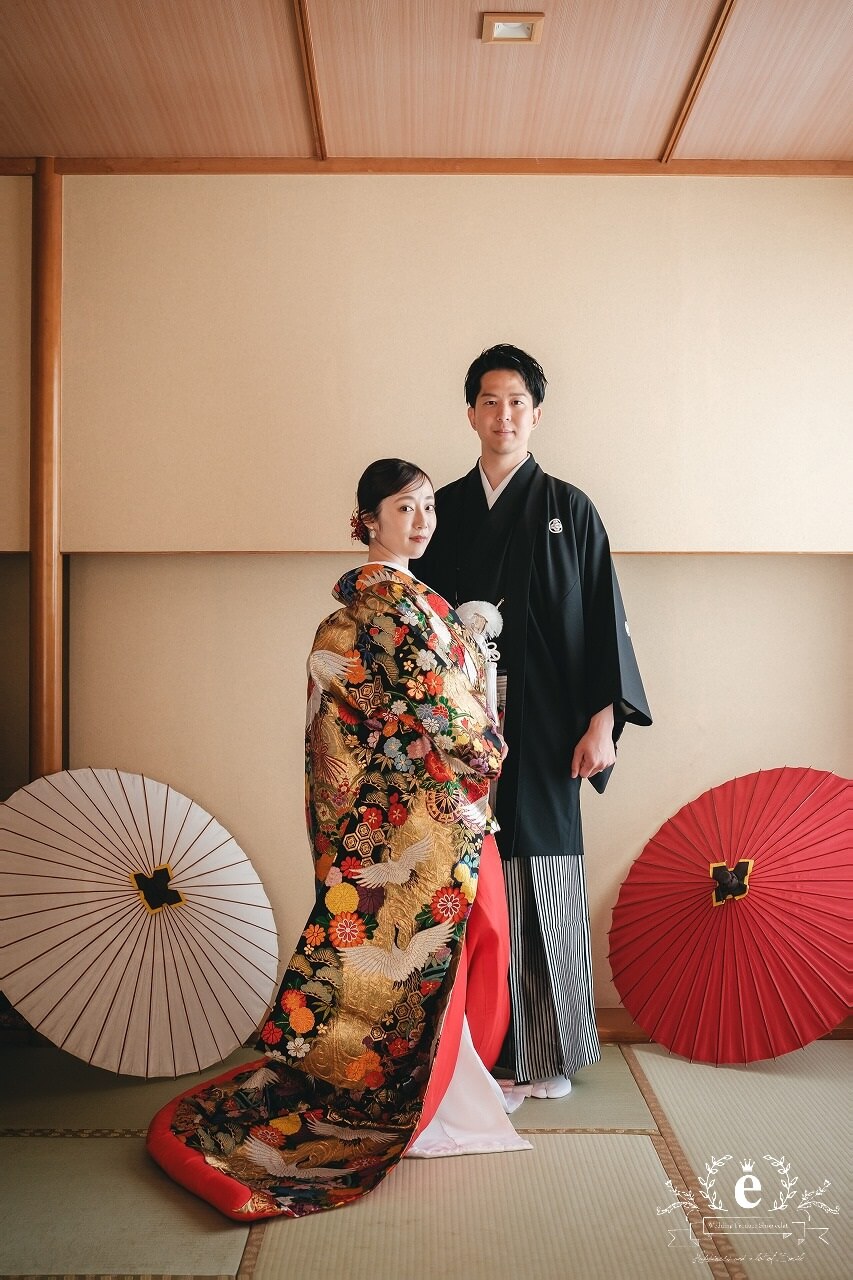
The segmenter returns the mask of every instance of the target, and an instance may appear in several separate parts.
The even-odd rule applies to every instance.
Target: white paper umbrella
[[[217,1063],[250,1037],[265,1014],[276,987],[277,936],[271,907],[256,872],[233,838],[210,814],[169,786],[139,775],[110,770],[80,769],[40,778],[12,795],[0,808],[0,989],[30,1024],[55,1044],[99,1067],[132,1076],[177,1076]]]

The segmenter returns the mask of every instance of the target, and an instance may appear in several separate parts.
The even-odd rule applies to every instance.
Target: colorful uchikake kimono
[[[208,1082],[173,1101],[156,1116],[149,1132],[149,1151],[171,1176],[236,1219],[300,1215],[344,1205],[370,1190],[394,1167],[427,1118],[423,1101],[461,956],[467,923],[475,898],[483,842],[499,867],[488,827],[487,791],[499,771],[504,745],[486,708],[483,652],[446,602],[406,572],[370,563],[343,576],[333,591],[343,606],[320,624],[310,656],[306,737],[307,817],[318,885],[316,900],[258,1044],[268,1057]],[[491,1031],[491,1066],[508,1022],[508,996],[502,1006],[490,992],[507,984],[505,971],[484,980],[479,1003],[502,1010],[503,1022]],[[440,1102],[431,1085],[427,1112]],[[456,1047],[461,1030],[461,1010],[455,1021]]]

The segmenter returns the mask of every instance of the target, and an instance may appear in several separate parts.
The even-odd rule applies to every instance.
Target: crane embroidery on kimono
[[[389,950],[369,943],[355,947],[342,949],[340,953],[344,965],[368,976],[382,976],[395,983],[401,983],[414,972],[423,968],[430,955],[443,946],[447,945],[453,930],[453,923],[445,923],[421,930],[414,935],[408,946],[404,949],[397,946],[396,941]]]
[[[409,847],[397,859],[365,866],[355,872],[354,879],[367,888],[379,888],[389,884],[400,885],[406,884],[411,878],[418,864],[432,852],[432,837],[428,835]]]

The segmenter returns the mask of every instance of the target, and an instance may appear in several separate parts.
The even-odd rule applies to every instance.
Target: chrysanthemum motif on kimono
[[[503,744],[486,707],[483,658],[477,643],[443,599],[409,576],[376,564],[345,574],[334,590],[343,607],[320,624],[310,658],[306,731],[307,820],[314,854],[318,894],[260,1038],[271,1065],[236,1074],[226,1086],[192,1096],[176,1113],[173,1132],[259,1196],[270,1197],[280,1213],[296,1216],[345,1203],[374,1186],[398,1160],[418,1122],[440,1022],[449,997],[477,879],[489,781],[499,773]]]

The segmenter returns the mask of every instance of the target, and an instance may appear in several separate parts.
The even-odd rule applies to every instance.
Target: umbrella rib
[[[769,816],[765,818],[764,828],[760,832],[759,843],[750,850],[753,857],[762,854],[771,840],[776,840],[780,822],[780,804],[776,799],[778,791],[784,788],[785,775],[781,769],[774,779],[767,797],[767,801],[762,812],[762,817],[770,810]],[[783,796],[783,802],[791,797],[786,792]],[[781,819],[783,823],[786,819]]]
[[[177,1074],[177,1064],[175,1048],[175,1034],[176,1028],[173,1014],[168,976],[165,965],[165,942],[168,937],[168,917],[164,920],[161,913],[157,918],[155,923],[164,961],[163,973],[166,1008],[170,1032],[169,1037],[172,1061],[172,1070]],[[201,1069],[192,1028],[187,1017],[187,1026],[197,1069]],[[149,1035],[149,1045],[148,1069],[150,1070],[150,1053],[152,1045],[152,1039]],[[183,1003],[183,996],[178,982],[179,993]],[[175,958],[172,950],[173,964]]]
[[[40,1018],[39,1026],[53,1013],[60,1007],[76,987],[88,973],[91,969],[95,961],[101,958],[108,949],[108,946],[104,946],[101,951],[94,956],[92,961],[82,973],[68,986],[63,991],[53,1006]],[[43,979],[23,995],[17,997],[19,1001],[27,1000],[60,970],[55,970],[50,974],[46,975]],[[87,943],[71,956],[62,962],[61,969],[70,963],[87,950],[91,943]],[[48,949],[39,956],[40,959],[44,958],[63,943],[59,943]],[[129,920],[125,934],[133,927],[133,922]],[[102,930],[100,934],[95,938],[101,937],[106,930]],[[19,965],[19,969],[26,967]]]
[[[663,852],[677,857],[682,860],[685,856],[685,850],[677,845],[666,844],[661,837],[662,828],[649,842],[651,846],[660,848]],[[707,852],[707,842],[703,845],[698,845],[691,835],[683,832],[679,832],[687,845],[689,845],[693,852],[701,856],[705,856]],[[670,823],[675,821],[671,818]]]
[[[137,936],[128,947],[128,953],[124,966],[116,983],[114,996],[107,1009],[90,1054],[88,1060],[91,1064],[96,1053],[111,1014],[115,1006],[115,995],[121,990],[127,973],[134,958],[138,941],[145,936],[145,921],[141,919],[138,922]],[[132,1000],[130,1006],[131,1010],[133,1006]]]
[[[683,982],[693,982],[690,970],[683,962],[679,965],[669,963],[665,958],[674,950],[671,942],[655,955],[656,964],[663,967],[666,975],[676,974],[672,985],[664,990],[660,983],[656,983],[654,992],[649,995],[640,995],[636,998],[641,1002],[631,1009],[634,990],[649,976],[647,969],[638,975],[631,987],[617,986],[629,1010],[637,1016],[640,1023],[653,1037],[659,1034],[659,1028]],[[707,938],[716,928],[714,917],[704,908],[699,912],[693,911],[694,924],[688,931],[693,945],[707,949]],[[656,998],[664,998],[664,1004],[654,1016],[649,1009],[650,1003]],[[678,937],[678,956],[683,956],[684,948],[681,942],[683,934]],[[675,1041],[672,1036],[667,1035],[662,1041],[671,1047]],[[685,1006],[689,1001],[682,1001]]]
[[[650,940],[656,947],[660,945],[660,954],[662,958],[673,952],[680,954],[683,949],[684,938],[694,938],[697,924],[705,917],[705,909],[697,900],[684,905],[683,911],[676,916],[671,915],[658,924],[658,930],[664,932],[664,938],[657,932]],[[617,951],[621,948],[617,945],[611,946],[610,957],[612,961],[616,959]],[[630,953],[633,944],[629,944],[629,953],[628,964],[633,963],[633,957]],[[618,972],[622,973],[623,963],[619,962]],[[618,932],[619,924],[615,921],[615,927]],[[647,930],[646,938],[649,943],[649,934]]]
[[[743,859],[748,856],[744,850],[744,841],[748,845],[745,829],[745,820],[742,819],[740,829],[733,841],[732,864],[733,866]],[[751,775],[752,781],[751,790],[746,805],[747,814],[751,809],[761,775],[760,771]],[[733,838],[734,836],[734,822],[733,824]]]
[[[233,837],[225,833],[226,837],[223,841],[209,849],[205,850],[202,854],[186,867],[179,861],[174,872],[178,873],[178,868],[180,868],[180,874],[183,878],[187,871],[191,870],[213,854],[225,847],[230,843],[234,843],[235,847],[239,849]],[[181,856],[182,859],[186,857],[192,847],[192,843],[184,852]],[[203,831],[197,835],[196,840],[205,832]],[[197,841],[193,840],[193,844]],[[217,866],[216,870],[220,869]]]
[[[755,837],[756,830],[760,829],[761,820],[766,821],[765,817],[778,784],[778,778],[772,785],[768,794],[762,797],[759,810],[754,816],[751,829],[746,839],[743,852],[746,857],[754,853],[752,842]],[[756,782],[753,796],[757,792],[759,781],[768,777],[768,772],[759,770],[755,776]]]
[[[139,848],[133,838],[132,834],[97,771],[91,769],[89,770],[103,793],[105,799],[115,815],[127,838],[127,845],[126,845],[108,817],[88,794],[78,781],[78,785],[88,797],[97,810],[115,833],[117,837],[128,851],[135,864],[141,856],[144,860],[145,850]],[[123,792],[124,790],[119,772],[115,771]]]
[[[23,935],[7,943],[0,944],[0,952],[9,947],[14,947],[40,936],[45,933],[51,933],[67,921],[67,914],[65,919],[47,925],[42,929]],[[58,906],[21,914],[17,913],[15,919],[22,919],[31,916],[42,916],[48,912],[61,910],[67,912],[68,907],[60,904]],[[103,919],[103,904],[99,904],[91,910],[75,917],[74,923],[78,924],[88,916],[96,914],[99,919]],[[7,971],[4,976],[8,977],[32,963],[31,959],[14,970]],[[126,911],[126,905],[121,903],[113,914],[113,916]]]
[[[184,851],[183,851],[175,864],[175,870],[181,866],[182,859],[186,857],[197,842],[204,834],[213,822],[214,820],[212,816],[208,814],[208,821],[196,834],[193,839]]]
[[[118,780],[122,790],[129,813],[138,836],[142,850],[143,859],[150,857],[151,855],[145,845],[145,839],[139,824],[135,810],[127,793],[121,772],[117,771]],[[145,780],[143,774],[142,779],[143,794],[145,797]],[[153,862],[149,864],[148,871],[153,870]],[[146,811],[147,809],[147,796],[146,798]]]
[[[200,905],[210,902],[223,902],[231,906],[243,906],[263,910],[268,909],[257,902],[238,899],[230,896],[217,893],[204,893],[202,887],[196,887],[192,892],[200,901]],[[234,887],[242,889],[246,887],[245,883],[236,882],[231,886],[224,884],[215,888],[222,888]],[[267,930],[273,932],[275,930]]]
[[[199,902],[194,898],[187,900],[186,906],[196,913],[218,924],[220,928],[233,933],[235,937],[242,937],[235,930],[231,929],[221,921],[221,913],[212,911],[205,902]],[[266,954],[274,954],[277,960],[277,929],[255,923],[252,927],[257,931],[264,933],[276,938],[276,952]],[[271,912],[271,908],[261,907],[256,904],[242,904],[252,906],[256,909]],[[259,951],[264,949],[258,945]],[[229,904],[233,901],[229,899]]]
[[[214,1044],[217,1046],[217,1051],[221,1053],[221,1049],[209,1017],[205,1003],[199,994],[198,987],[188,964],[187,957],[182,948],[178,948],[178,954],[184,963],[184,971],[195,992],[199,1005]],[[187,1006],[182,984],[177,982],[178,991],[183,1009],[193,1048],[193,1052],[200,1069],[200,1059]],[[175,940],[172,927],[173,922],[168,920],[164,929],[164,935],[167,939],[177,974],[177,964],[175,946]],[[232,1034],[238,1039],[240,1038],[232,1026]],[[170,1026],[171,1024],[171,1007],[170,1009]]]
[[[73,782],[109,828],[118,843],[117,853],[124,852],[133,862],[138,854],[132,844],[128,845],[110,820],[108,815],[82,785],[74,771],[68,771],[67,776]],[[84,819],[91,822],[83,810],[65,793],[60,791],[60,793]],[[91,769],[89,771],[95,778],[107,798],[110,799],[102,783],[95,770]],[[112,849],[114,846],[106,846]]]
[[[160,860],[155,850],[154,839],[151,821],[151,816],[145,775],[142,775],[142,785],[145,807],[152,861],[152,868],[158,865]]]
[[[175,850],[182,834],[190,813],[194,804],[190,801],[187,806],[179,828],[175,836],[171,849],[168,854],[164,856],[164,861],[170,865],[175,866],[174,857]],[[165,839],[165,830],[166,816],[168,805],[168,796],[167,801],[164,807],[164,825],[163,842]],[[180,793],[172,793],[170,788],[170,794],[178,795]]]
[[[90,866],[84,863],[80,866],[69,866],[68,861],[43,857],[39,861],[47,865],[69,871],[69,875],[64,878],[72,882],[76,881],[82,874],[91,871],[95,879],[103,883],[103,873],[96,868],[92,871]],[[58,878],[55,872],[51,872],[46,876],[42,876],[38,870],[23,870],[19,871],[10,869],[3,872],[4,877],[21,877],[54,879]],[[15,857],[26,859],[35,860],[37,855],[30,853],[26,853],[16,850],[2,849],[0,852],[7,853]],[[72,850],[66,850],[42,840],[41,847],[62,854],[73,854]],[[125,873],[122,867],[121,872],[123,878]]]
[[[834,836],[829,836],[818,826],[798,837],[789,836],[785,843],[785,866],[793,869],[800,864],[793,861],[796,855],[808,850],[815,849]],[[831,846],[830,852],[845,851]],[[812,839],[804,842],[804,836],[814,835]],[[844,837],[840,832],[834,837],[840,840]],[[849,837],[850,833],[843,833]],[[775,869],[781,869],[776,865]]]
[[[695,920],[705,916],[706,896],[713,892],[710,882],[706,887],[703,883],[701,890],[695,889],[687,897],[684,893],[672,898],[664,918],[653,922],[670,937],[673,929],[683,925],[691,931]],[[635,923],[648,931],[652,924],[649,918],[649,901],[645,899],[628,901],[621,898],[614,911],[612,933],[620,921],[624,927]],[[651,900],[653,904],[657,904],[662,900],[656,893]],[[639,911],[639,919],[634,919],[634,913]]]
[[[776,825],[767,828],[763,833],[763,840],[756,848],[756,853],[761,853],[772,843],[778,845],[783,839],[788,840],[803,824],[803,816],[801,812],[805,804],[814,797],[827,780],[827,775],[821,776],[811,790],[798,801],[794,809],[779,820]],[[804,817],[808,819],[814,819],[826,805],[834,799],[835,795],[830,795],[816,808],[811,809]],[[781,775],[773,791],[782,783]],[[791,822],[795,822],[793,829],[789,830]],[[801,815],[797,821],[797,814]]]
[[[819,970],[815,966],[811,958],[817,948],[814,944],[808,949],[802,949],[802,938],[783,926],[790,925],[790,916],[782,911],[775,912],[767,910],[762,913],[761,920],[765,932],[760,936],[764,938],[774,934],[776,947],[787,948],[795,954],[800,964],[808,968],[814,976],[831,992],[835,995],[835,990]],[[831,941],[840,942],[841,940],[827,930],[821,930]],[[783,925],[779,928],[778,917],[782,917]],[[827,955],[826,949],[822,948],[822,954]],[[754,915],[751,920],[756,923]]]
[[[8,800],[5,806],[25,818],[29,823],[41,827],[62,839],[70,839],[62,832],[22,810],[16,809]],[[107,844],[102,844],[98,839],[92,839],[93,848],[89,848],[82,840],[78,846],[88,853],[93,854],[100,851],[114,857],[119,851]],[[41,804],[51,812],[62,818],[70,826],[85,838],[90,834],[74,823],[39,797],[30,793],[32,799]],[[0,830],[35,843],[35,838],[19,832],[14,829],[5,827]],[[42,842],[48,847],[70,855],[74,853],[73,849],[66,850],[61,847]],[[119,856],[115,861],[112,869],[123,871],[127,870]],[[20,853],[19,856],[32,856],[34,855]],[[20,851],[9,850],[11,854]]]
[[[162,818],[162,824],[160,832],[159,845],[160,852],[159,857],[161,862],[168,863],[169,859],[164,857],[166,826],[169,806],[172,794],[172,790],[170,784],[166,784],[166,794],[163,805]]]
[[[118,1054],[117,1061],[116,1073],[121,1075],[121,1068],[124,1057],[130,1026],[144,968],[145,957],[152,934],[152,920],[156,920],[156,917],[148,917],[148,927],[142,936],[143,946],[139,964],[136,971],[127,1019],[124,1026],[121,1047]],[[150,1058],[151,1026],[151,999],[149,999],[148,1022],[148,1033],[146,1039],[146,1074]]]
[[[185,916],[182,923],[176,920],[170,920],[170,925],[182,933],[188,942],[193,941],[197,942],[203,953],[204,944],[211,936],[211,930],[206,933],[200,930],[191,917]],[[222,938],[221,934],[213,933],[213,938],[227,946],[261,976],[267,982],[269,975],[249,957],[235,947],[231,946],[226,939]],[[233,969],[233,963],[217,948],[213,946],[213,950],[222,960],[229,969]],[[259,991],[245,978],[246,985],[259,997],[265,998],[263,991]],[[272,959],[277,960],[277,955],[262,951],[262,954],[270,955]],[[231,994],[237,998],[233,990]],[[263,950],[259,946],[257,950]]]
[[[797,1031],[773,972],[767,962],[761,946],[755,945],[758,940],[755,931],[747,929],[748,917],[742,916],[735,924],[744,939],[744,953],[749,954],[756,969],[760,966],[766,979],[774,989],[777,999],[777,1011],[784,1015],[792,1032],[796,1035]],[[773,1056],[778,1056],[773,1052],[773,1043],[762,999],[754,1002],[760,1011],[765,1029],[767,1044]],[[766,935],[760,935],[760,941],[766,941]]]
[[[116,954],[120,954],[124,947],[129,944],[131,957],[136,944],[136,941],[145,928],[145,921],[141,919],[134,920],[128,920],[124,934],[120,941],[120,945],[117,949]],[[88,1060],[91,1064],[105,1025],[114,1006],[116,996],[121,986],[121,979],[127,967],[126,963],[125,969],[115,985],[113,996],[110,1002],[102,1025]],[[73,1031],[73,1026],[65,1037],[60,1047],[63,1047]],[[136,939],[129,943],[135,929],[136,931]],[[100,953],[103,955],[106,949]]]
[[[203,980],[215,1002],[218,1006],[233,1036],[239,1040],[239,1035],[208,977],[192,947],[190,939],[184,931],[184,939],[187,943],[187,951],[181,953],[186,962],[186,972],[195,992],[214,1041],[218,1045],[215,1033],[208,1017],[204,1002],[189,964],[190,956],[195,964],[198,975]],[[219,971],[211,954],[202,950],[202,954],[232,996],[239,1007],[247,1012],[223,974]],[[213,947],[211,951],[225,961],[223,956]],[[170,925],[174,924],[170,919]]]
[[[670,1002],[674,1000],[675,996],[683,982],[689,982],[690,987],[695,987],[701,982],[706,989],[713,959],[713,949],[707,945],[707,936],[713,929],[713,919],[705,916],[705,928],[694,940],[700,944],[700,966],[695,973],[690,973],[685,964],[681,978],[677,980]],[[679,1044],[685,1017],[690,1007],[689,999],[681,999],[681,1009],[675,1029],[668,1038],[670,1046]],[[665,1007],[659,1016],[658,1024],[666,1011]]]
[[[26,992],[20,999],[27,999],[59,971],[87,950],[91,943],[90,941],[62,961],[58,969],[54,970]],[[53,952],[64,945],[67,939],[63,939],[47,948],[36,958],[42,961]],[[6,979],[26,969],[33,961],[27,961],[4,975]],[[96,941],[107,930],[101,930],[92,941]],[[64,997],[72,988],[67,988],[60,998],[59,1004]],[[107,923],[107,929],[112,925],[113,919]],[[99,957],[102,952],[93,957],[93,961]],[[74,981],[79,981],[79,978]]]
[[[181,871],[179,879],[173,875],[173,882],[177,882],[178,888],[188,884],[202,877],[211,876],[211,870],[197,872],[193,875],[187,876],[184,871]],[[241,855],[232,862],[217,865],[215,869],[216,874],[235,868],[248,865],[247,860],[238,848],[237,850]],[[230,887],[244,887],[247,881],[230,882]],[[218,883],[209,885],[209,887],[225,887]],[[201,887],[205,887],[203,880]],[[221,848],[225,846],[217,846]]]
[[[182,931],[197,965],[198,959],[192,947],[192,942],[197,942],[199,948],[237,1004],[244,1007],[225,974],[234,970],[234,965],[215,943],[223,940],[215,936],[211,938],[207,935],[199,934],[196,929],[183,928]],[[258,998],[267,999],[263,991],[258,991],[246,977],[244,983]],[[218,957],[225,969],[225,973],[221,973],[214,960],[214,956]],[[268,976],[250,961],[251,967],[268,981]],[[211,944],[209,953],[204,950],[204,946],[209,940]],[[207,980],[203,967],[199,965],[200,974]],[[176,920],[170,920],[171,927],[178,927]],[[212,993],[219,1003],[218,997],[211,986]],[[223,1008],[223,1015],[227,1017]]]
[[[713,788],[710,793],[711,810],[716,831],[717,841],[717,846],[722,856],[724,861],[728,862],[730,851],[726,849],[721,826],[717,806],[717,794],[718,788]]]

